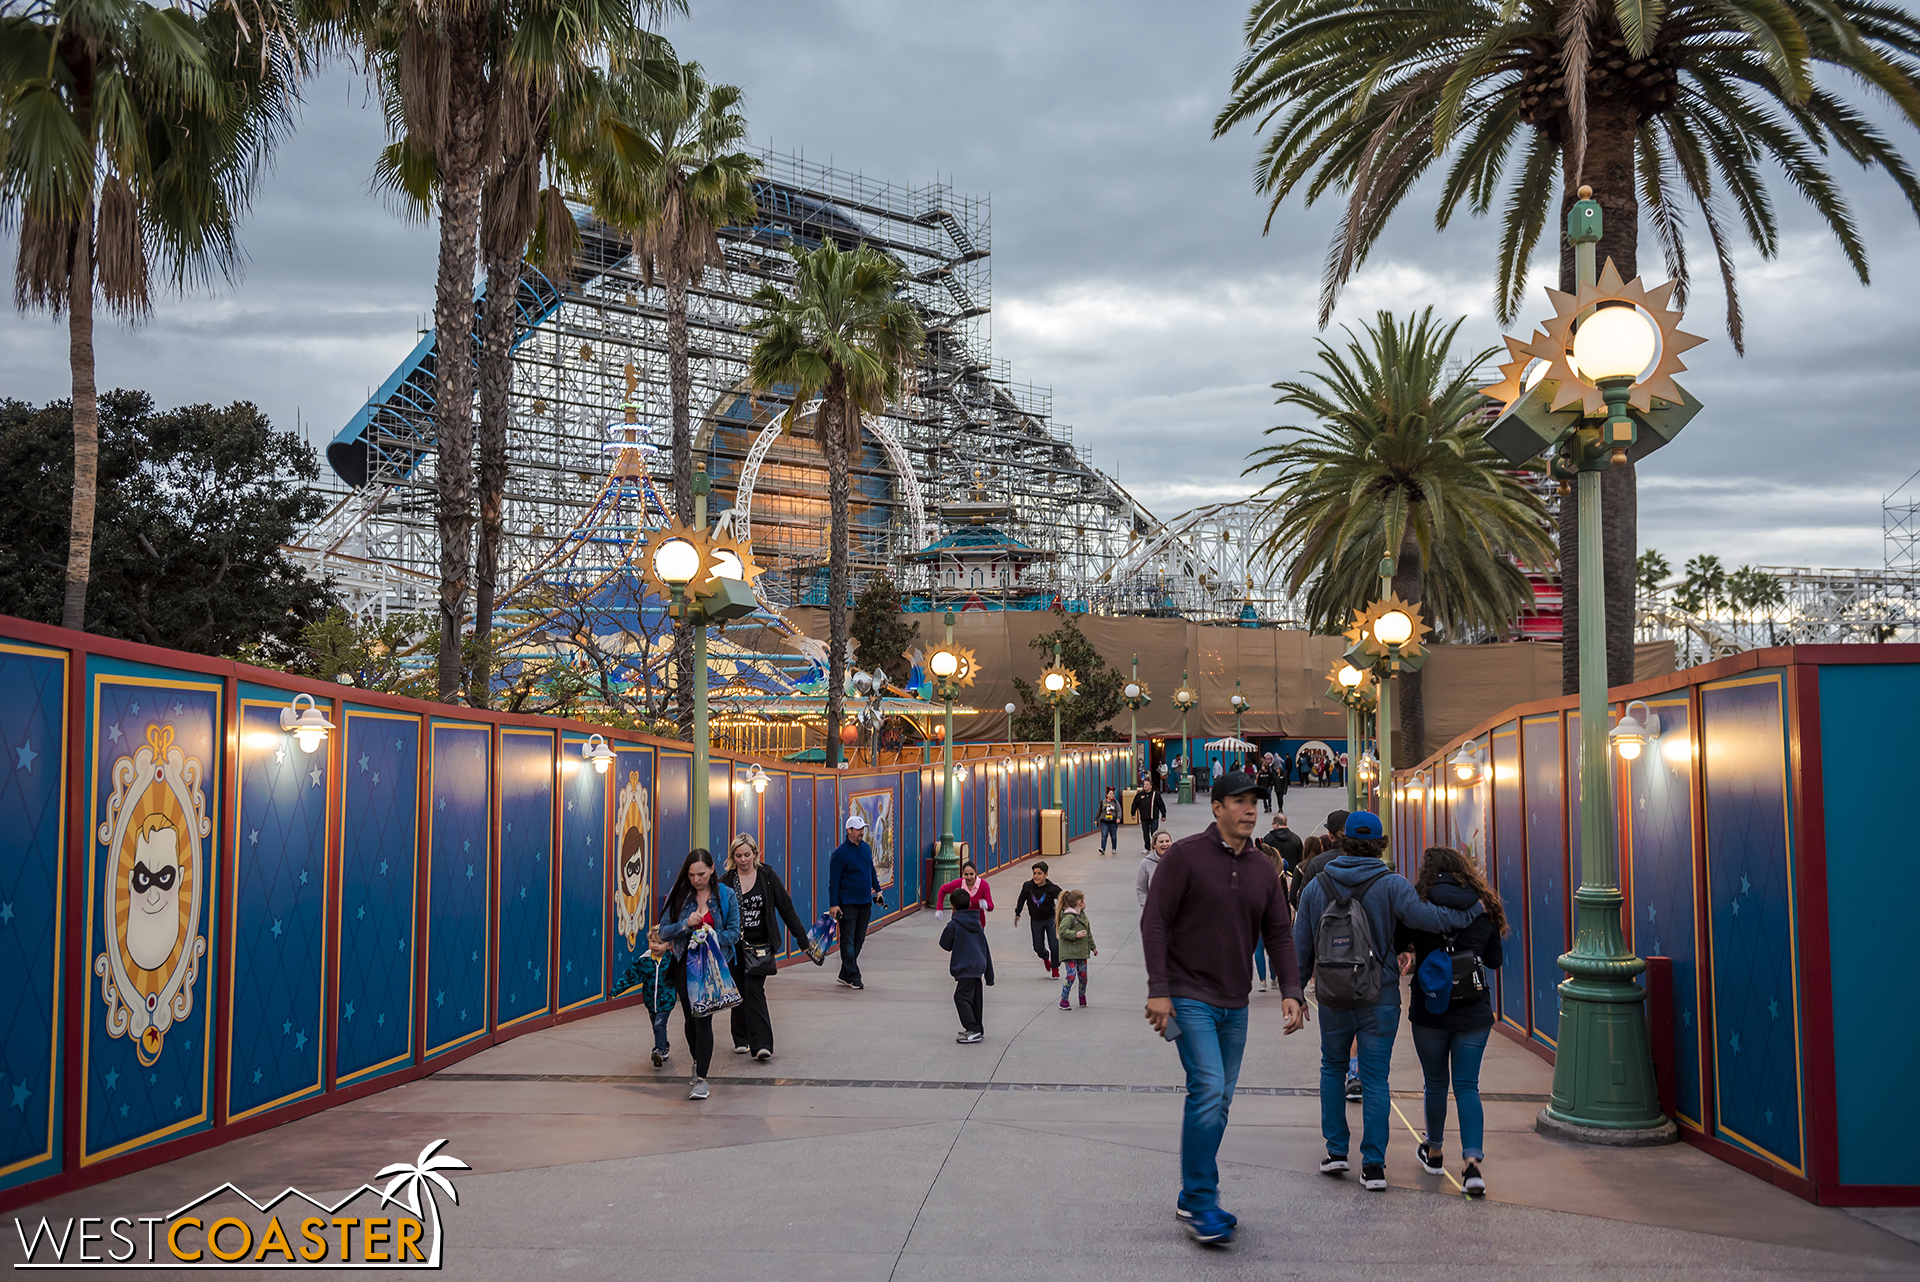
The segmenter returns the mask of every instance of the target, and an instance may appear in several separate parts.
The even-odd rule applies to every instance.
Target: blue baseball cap
[[[1364,811],[1355,811],[1347,816],[1344,829],[1344,836],[1362,839],[1380,839],[1383,834],[1381,822],[1375,813]]]

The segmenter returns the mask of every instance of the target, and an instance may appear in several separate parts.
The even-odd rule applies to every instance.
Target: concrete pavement
[[[1474,1203],[1413,1162],[1420,1073],[1404,1030],[1395,1047],[1396,1118],[1385,1194],[1319,1176],[1318,1043],[1314,1031],[1282,1037],[1278,995],[1254,993],[1249,1047],[1223,1155],[1223,1203],[1242,1218],[1240,1238],[1226,1251],[1196,1248],[1174,1222],[1182,1080],[1175,1051],[1147,1029],[1134,893],[1137,829],[1123,831],[1124,856],[1100,858],[1090,838],[1054,864],[1053,880],[1086,891],[1098,944],[1087,1008],[1065,1012],[1011,910],[1025,866],[998,873],[989,927],[999,982],[987,991],[985,1042],[961,1047],[935,919],[922,912],[869,937],[864,993],[835,987],[832,966],[792,968],[770,982],[777,1056],[766,1066],[732,1054],[723,1016],[708,1102],[686,1101],[686,1052],[674,1016],[674,1061],[662,1072],[647,1065],[651,1036],[643,1011],[616,1012],[520,1037],[428,1078],[238,1142],[24,1210],[19,1217],[163,1213],[226,1179],[263,1196],[287,1186],[347,1190],[439,1137],[475,1170],[456,1177],[460,1205],[444,1208],[448,1276],[481,1279],[541,1276],[725,1278],[1135,1278],[1194,1268],[1227,1277],[1451,1277],[1460,1271],[1529,1277],[1915,1276],[1920,1246],[1844,1212],[1812,1206],[1685,1146],[1620,1152],[1560,1144],[1531,1130],[1551,1083],[1545,1063],[1496,1035],[1486,1058],[1489,1198]],[[1340,803],[1337,790],[1293,789],[1297,831]],[[1176,835],[1205,826],[1207,806],[1169,807]]]

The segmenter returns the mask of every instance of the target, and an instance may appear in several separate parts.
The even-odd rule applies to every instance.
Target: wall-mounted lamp
[[[757,763],[753,766],[747,781],[756,794],[763,794],[769,784],[769,780],[762,767]]]
[[[283,709],[280,715],[280,728],[292,732],[302,752],[312,754],[335,727],[317,707],[313,696],[303,692],[295,696],[288,707]],[[299,711],[301,699],[306,701],[305,711]]]
[[[605,775],[615,759],[615,755],[602,736],[597,733],[590,735],[583,753],[584,759],[592,765],[596,773]]]
[[[1448,761],[1448,766],[1457,781],[1463,784],[1476,783],[1482,776],[1482,766],[1470,743],[1462,746]]]
[[[1645,701],[1635,700],[1629,703],[1622,717],[1609,731],[1608,740],[1622,760],[1631,761],[1639,757],[1645,745],[1659,738],[1661,725],[1658,715],[1652,713]]]

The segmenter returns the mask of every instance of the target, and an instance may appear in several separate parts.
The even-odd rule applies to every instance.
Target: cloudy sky
[[[693,0],[694,16],[667,29],[679,53],[743,88],[756,140],[888,180],[919,185],[937,176],[992,200],[993,342],[1019,379],[1053,387],[1055,414],[1102,465],[1159,514],[1248,492],[1241,460],[1279,416],[1269,384],[1313,365],[1318,274],[1336,210],[1289,205],[1263,238],[1264,205],[1248,178],[1257,136],[1208,137],[1238,54],[1243,1],[1052,0],[936,6],[869,0]],[[1699,280],[1690,328],[1715,340],[1689,354],[1685,383],[1708,407],[1680,438],[1641,469],[1641,540],[1674,560],[1709,551],[1732,563],[1880,566],[1882,497],[1920,467],[1917,283],[1920,279],[1920,231],[1888,180],[1843,166],[1841,177],[1870,245],[1875,285],[1861,288],[1813,217],[1774,175],[1785,237],[1778,261],[1739,255],[1749,354],[1737,359],[1724,336],[1717,280]],[[432,308],[433,231],[399,221],[366,191],[365,174],[383,137],[363,84],[339,66],[309,83],[303,117],[243,231],[250,262],[237,286],[166,302],[140,331],[101,327],[100,385],[146,387],[162,405],[250,398],[291,431],[297,416],[318,443],[332,436],[412,345]],[[1435,234],[1429,199],[1417,194],[1346,293],[1333,330],[1387,308],[1465,315],[1469,348],[1495,346],[1492,227],[1463,219]],[[66,395],[65,334],[46,319],[0,312],[0,394],[38,402]],[[1913,133],[1879,112],[1911,156],[1920,157]]]

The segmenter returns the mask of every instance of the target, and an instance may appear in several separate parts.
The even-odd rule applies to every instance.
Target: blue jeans
[[[654,1038],[654,1049],[664,1054],[669,1051],[668,1030],[668,1022],[674,1008],[670,1007],[663,1011],[649,1011]]]
[[[1438,1146],[1442,1140],[1446,1120],[1449,1077],[1457,1104],[1463,1158],[1476,1161],[1484,1159],[1484,1112],[1479,1089],[1479,1075],[1491,1028],[1459,1032],[1410,1024],[1415,1049],[1423,1069],[1426,1134],[1428,1143]]]
[[[1356,1049],[1363,1092],[1362,1108],[1363,1130],[1361,1149],[1363,1164],[1383,1164],[1390,1126],[1389,1076],[1392,1050],[1400,1016],[1399,1003],[1381,1003],[1370,1008],[1342,1009],[1320,1006],[1322,1060],[1320,1082],[1323,1136],[1329,1153],[1344,1157],[1349,1151],[1350,1132],[1347,1120],[1344,1080],[1350,1054]]]
[[[1217,1154],[1226,1126],[1246,1042],[1248,1015],[1247,1008],[1221,1008],[1194,999],[1176,998],[1171,1003],[1182,1034],[1175,1042],[1187,1080],[1181,1139],[1182,1192],[1179,1203],[1193,1213],[1217,1209],[1219,1180]]]
[[[1098,825],[1100,832],[1100,852],[1104,853],[1111,843],[1112,849],[1117,853],[1119,844],[1117,834],[1118,823],[1101,821]]]
[[[1256,943],[1253,955],[1253,960],[1259,979],[1264,983],[1268,978],[1267,956],[1263,938],[1256,938]]]

